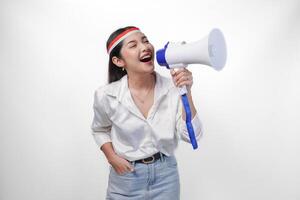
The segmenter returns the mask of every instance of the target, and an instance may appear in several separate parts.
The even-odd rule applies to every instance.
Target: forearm
[[[108,143],[103,144],[100,149],[102,150],[106,157],[109,163],[117,154],[115,152],[115,150],[114,150],[111,142],[106,142]]]

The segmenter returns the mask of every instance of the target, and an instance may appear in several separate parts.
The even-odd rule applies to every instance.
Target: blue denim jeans
[[[109,200],[175,200],[179,200],[180,192],[179,176],[178,171],[176,158],[173,156],[162,156],[164,157],[150,164],[137,163],[133,163],[135,171],[127,173],[123,175],[118,175],[112,167],[111,168],[110,172],[106,199]]]

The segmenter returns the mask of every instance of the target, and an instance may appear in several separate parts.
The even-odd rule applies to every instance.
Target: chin
[[[155,67],[153,63],[152,65],[148,65],[147,68],[150,72],[153,72]]]
[[[141,68],[145,70],[142,71],[153,72],[154,70],[154,65],[153,60],[152,62],[144,63],[142,64]]]
[[[142,72],[146,73],[150,73],[150,74],[154,72],[154,66],[150,68],[151,67],[149,67]]]

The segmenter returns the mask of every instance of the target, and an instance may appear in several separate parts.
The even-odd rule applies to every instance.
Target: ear
[[[124,67],[125,65],[125,64],[124,60],[115,56],[113,56],[112,61],[116,66],[120,67]]]

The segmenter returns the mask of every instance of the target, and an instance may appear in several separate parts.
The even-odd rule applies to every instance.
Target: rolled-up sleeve
[[[105,104],[103,92],[101,90],[97,90],[94,95],[94,105],[93,103],[94,116],[93,121],[91,126],[92,134],[94,138],[97,145],[101,148],[102,145],[108,142],[111,142],[111,138],[110,134],[111,130],[111,126],[112,124],[104,108],[108,106]]]
[[[186,123],[182,118],[182,111],[183,107],[181,102],[179,102],[176,118],[176,128],[177,134],[179,137],[181,139],[186,142],[191,143],[186,125]],[[192,124],[195,136],[198,142],[203,135],[203,127],[200,119],[198,113],[196,113],[196,114],[192,120]]]

